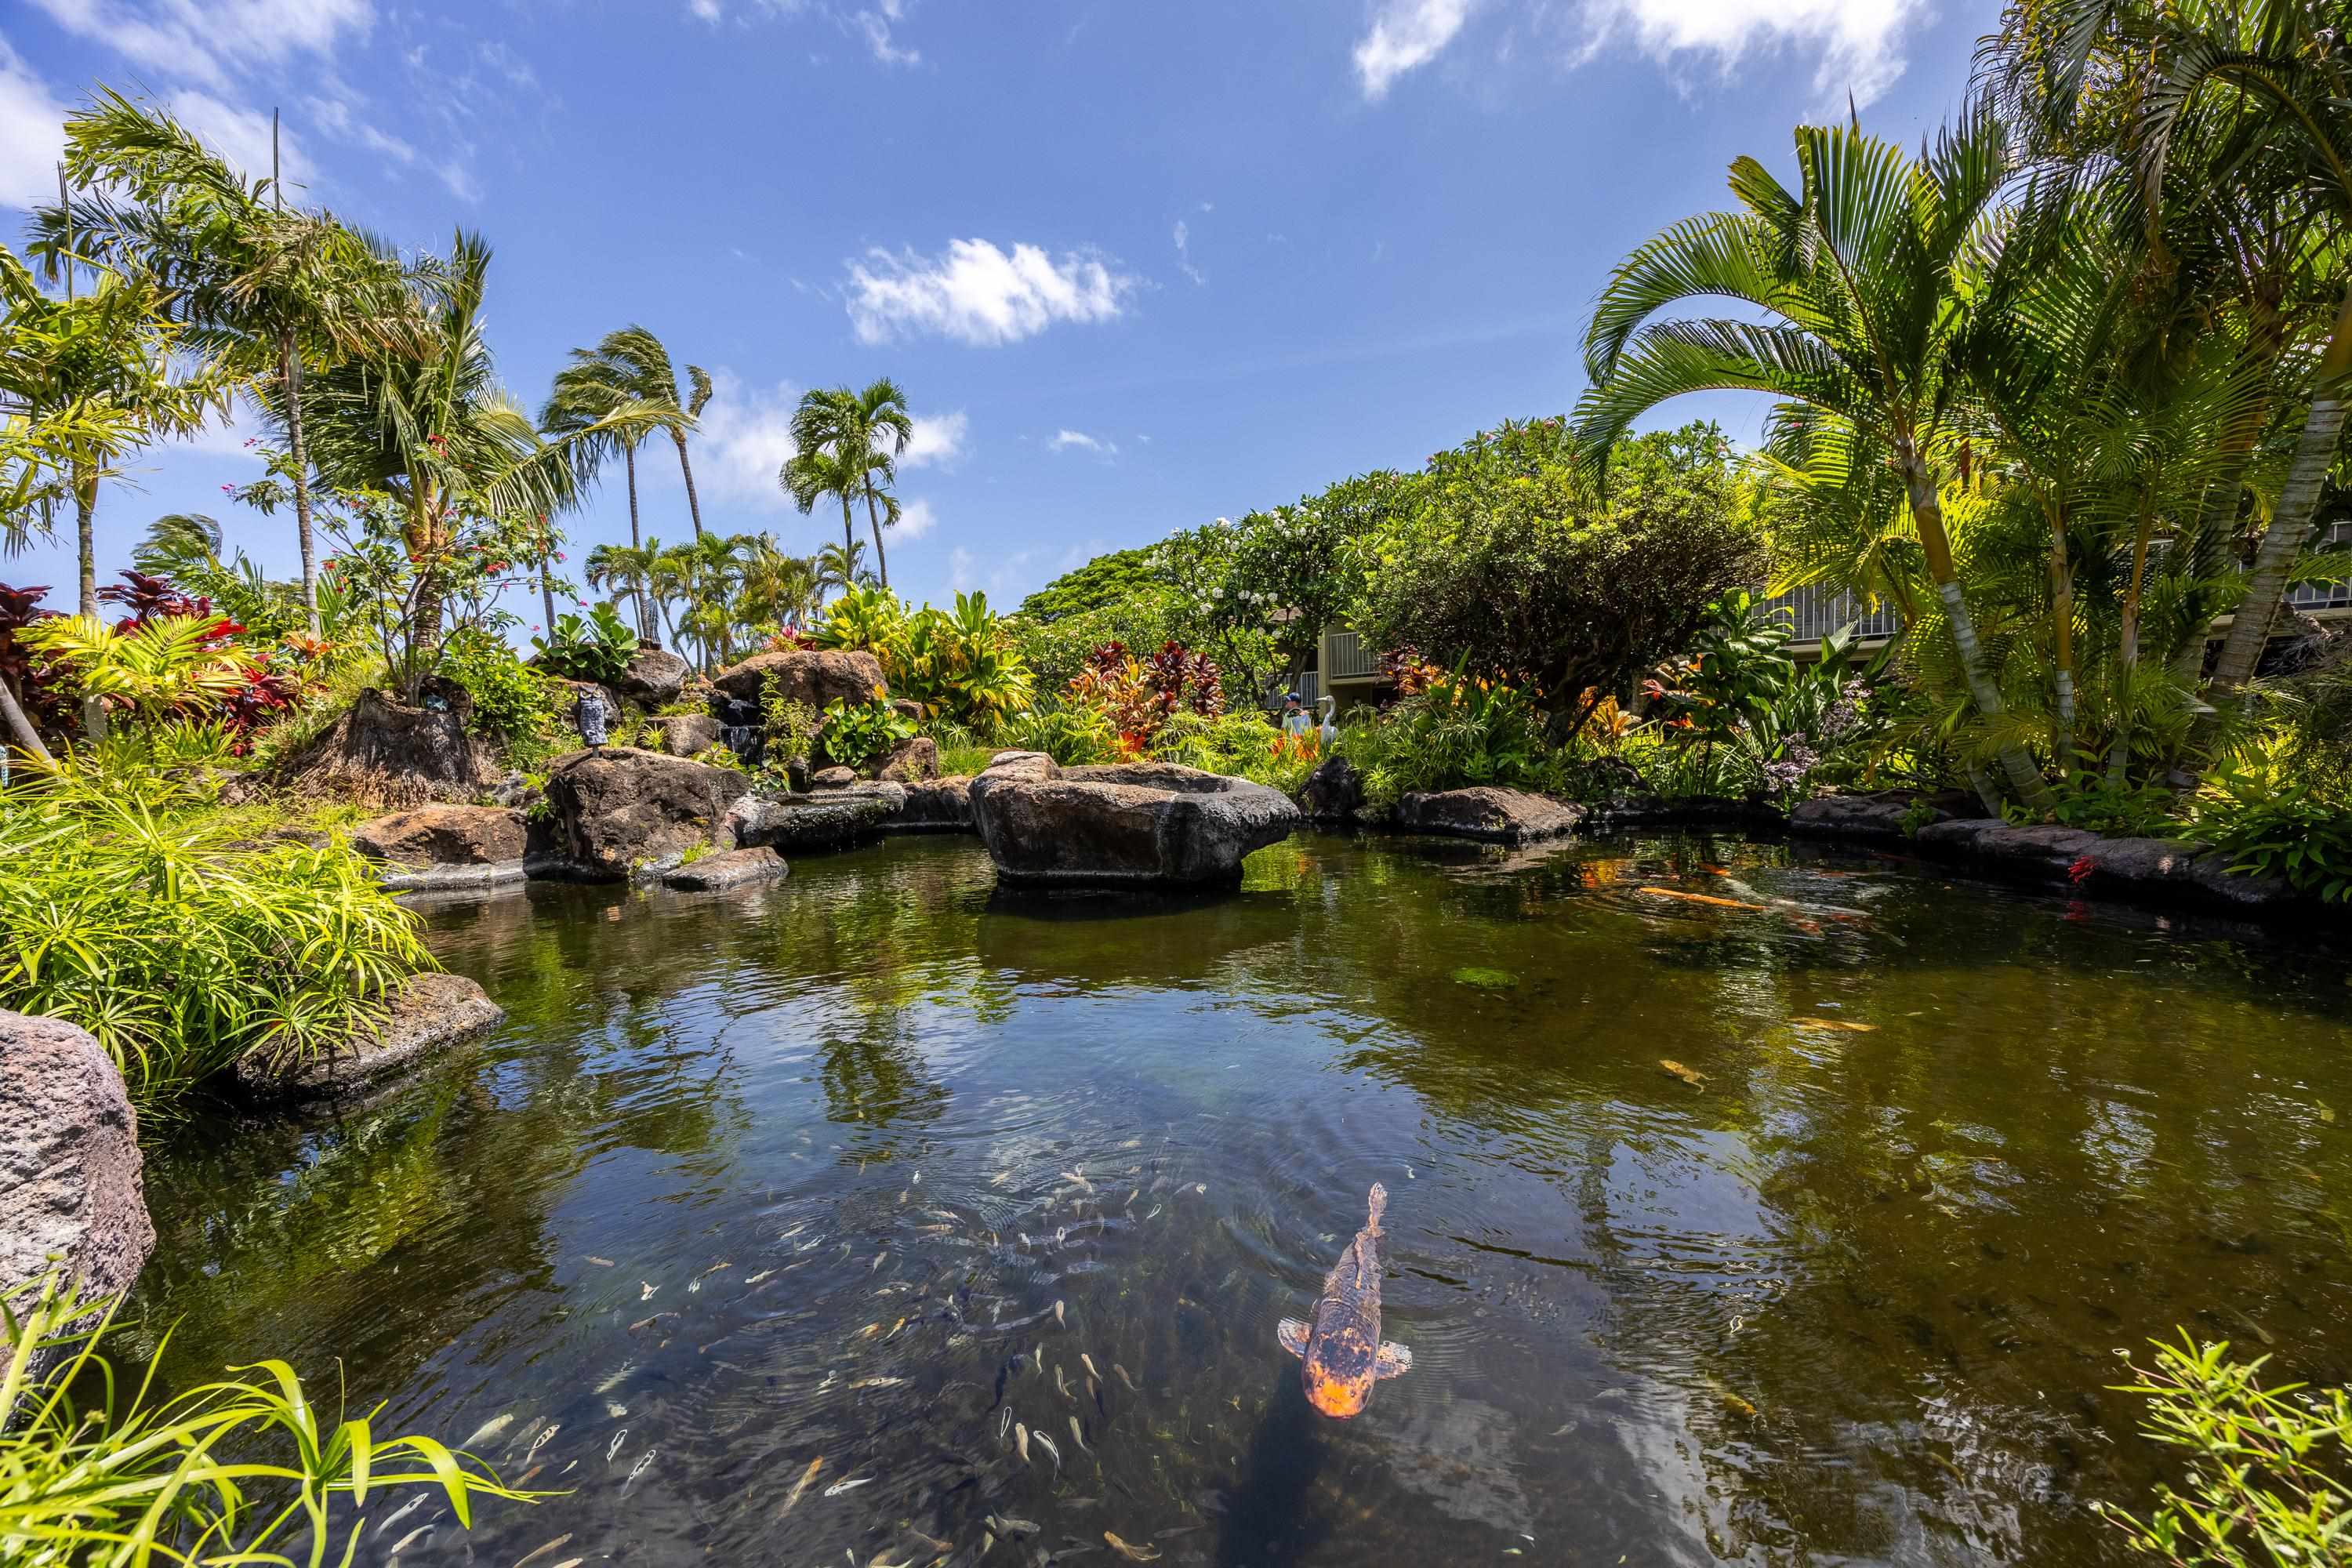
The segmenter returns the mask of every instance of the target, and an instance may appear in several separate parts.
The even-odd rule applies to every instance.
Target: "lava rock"
[[[1950,814],[1932,805],[1921,805],[1906,796],[1826,795],[1801,802],[1789,815],[1789,827],[1794,832],[1809,836],[1884,842],[1906,839],[1906,826],[1916,828],[1952,820]]]
[[[726,814],[725,831],[730,841],[738,847],[769,847],[789,854],[841,848],[877,837],[905,805],[906,790],[893,784],[864,785],[830,791],[821,795],[745,795],[733,803]]]
[[[1446,792],[1406,795],[1398,802],[1391,822],[1397,830],[1514,844],[1570,833],[1583,818],[1581,808],[1519,791],[1492,786],[1477,786]]]
[[[519,866],[526,850],[527,825],[521,811],[494,806],[429,805],[369,821],[352,831],[352,847],[366,857],[404,868],[458,866],[480,867],[512,861]]]
[[[939,777],[939,759],[937,742],[929,736],[915,736],[904,742],[876,767],[872,775],[879,780],[904,783]]]
[[[752,883],[778,879],[789,875],[788,862],[772,847],[763,846],[715,852],[664,873],[661,880],[670,889],[690,891],[721,890]]]
[[[816,770],[810,777],[810,788],[818,791],[832,791],[848,788],[859,781],[856,773],[847,766],[835,765]]]
[[[835,700],[856,706],[887,695],[881,665],[872,653],[861,650],[799,649],[761,653],[716,675],[712,684],[723,696],[752,703],[761,702],[766,678],[775,676],[781,700],[802,702],[821,713]]]
[[[685,850],[697,844],[721,843],[730,806],[744,795],[750,780],[741,773],[635,748],[606,747],[573,753],[557,762],[548,774],[547,791],[554,814],[554,847],[581,874],[613,879],[677,864]]]
[[[1303,819],[1297,807],[1277,791],[1251,782],[1163,763],[1062,770],[1040,752],[1002,752],[969,788],[974,820],[1002,879],[1020,882],[1137,883],[1183,886],[1217,886],[1236,883],[1246,854],[1287,837]]]
[[[631,657],[625,670],[613,685],[618,696],[645,707],[657,707],[678,699],[692,673],[692,667],[681,656],[659,647],[640,647]]]
[[[1345,756],[1333,755],[1319,763],[1301,788],[1297,800],[1309,819],[1319,822],[1348,821],[1363,804],[1363,784],[1361,772]]]
[[[676,757],[692,757],[719,742],[722,737],[722,728],[717,717],[705,713],[657,716],[646,721],[646,727],[656,731],[659,738],[660,748],[666,754]]]
[[[344,1098],[366,1090],[433,1053],[501,1023],[506,1015],[471,978],[445,973],[425,973],[411,977],[391,1000],[381,1027],[373,1036],[361,1035],[331,1051],[278,1055],[263,1048],[240,1059],[234,1072],[239,1087],[255,1099],[282,1101]]]
[[[129,1289],[153,1247],[155,1234],[145,1205],[136,1117],[115,1064],[92,1035],[63,1020],[0,1011],[0,1300],[14,1300],[20,1289],[61,1267],[88,1297],[116,1295]]]
[[[961,774],[907,783],[904,786],[905,806],[887,825],[893,831],[918,832],[973,832],[974,821],[971,795],[971,778]]]

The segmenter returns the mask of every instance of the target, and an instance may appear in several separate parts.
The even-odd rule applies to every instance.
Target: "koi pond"
[[[1692,836],[1522,849],[1307,836],[1254,856],[1242,892],[1198,900],[1000,892],[976,844],[917,838],[796,863],[788,882],[714,897],[552,885],[430,912],[436,951],[509,1009],[505,1026],[366,1108],[289,1126],[198,1121],[157,1133],[147,1180],[161,1239],[136,1302],[153,1324],[178,1319],[168,1376],[278,1353],[390,1430],[429,1431],[560,1497],[487,1507],[466,1532],[436,1498],[370,1524],[362,1560],[411,1563],[995,1563],[1141,1559],[1206,1564],[2113,1563],[2125,1560],[2095,1500],[2138,1509],[2177,1466],[2143,1437],[2116,1352],[2181,1328],[2272,1354],[2274,1378],[2352,1379],[2352,1034],[2341,956],[2310,943],[1960,881],[1895,858]],[[1310,1410],[1276,1325],[1307,1313],[1379,1181],[1388,1189],[1383,1333],[1412,1356],[1353,1421]]]

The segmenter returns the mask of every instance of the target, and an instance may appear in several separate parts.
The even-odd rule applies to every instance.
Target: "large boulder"
[[[873,767],[873,776],[884,781],[905,783],[937,778],[940,772],[937,742],[929,737],[918,735],[909,739],[887,756],[877,759]]]
[[[280,1100],[341,1099],[363,1091],[440,1049],[499,1024],[506,1016],[476,982],[462,975],[434,972],[415,975],[392,997],[380,1031],[355,1038],[331,1051],[302,1053],[255,1052],[239,1060],[235,1070],[238,1085],[255,1098]]]
[[[120,1294],[132,1285],[156,1238],[145,1206],[136,1118],[119,1072],[104,1048],[87,1032],[61,1020],[0,1011],[0,1302],[14,1299],[23,1287],[62,1266],[89,1297]]]
[[[1573,832],[1584,814],[1579,807],[1520,791],[1493,786],[1476,786],[1451,791],[1405,795],[1393,812],[1392,825],[1401,831],[1517,844]]]
[[[645,721],[645,726],[658,737],[660,749],[667,755],[690,758],[716,744],[722,739],[722,728],[718,719],[707,712],[679,715],[656,716]]]
[[[832,789],[817,795],[747,795],[730,805],[724,829],[728,841],[739,847],[768,847],[789,855],[845,847],[878,837],[905,806],[907,791],[895,783]]]
[[[364,856],[399,867],[478,866],[521,861],[526,847],[527,826],[521,811],[499,807],[439,804],[425,805],[372,820],[352,830],[351,844]]]
[[[724,844],[724,826],[730,805],[744,796],[750,780],[738,772],[635,748],[605,747],[571,754],[556,763],[548,774],[547,794],[553,810],[555,848],[583,875],[606,879],[656,871],[678,864],[686,850],[698,844]]]
[[[894,831],[919,832],[971,832],[975,829],[971,797],[971,778],[957,775],[911,782],[904,784],[905,806],[888,825]]]
[[[759,847],[725,850],[708,855],[662,874],[663,884],[674,889],[688,891],[711,891],[782,879],[789,873],[788,862],[771,847]]]
[[[1364,805],[1362,773],[1345,756],[1333,755],[1319,763],[1299,791],[1298,803],[1309,819],[1320,822],[1346,822]]]
[[[1168,763],[1061,769],[1039,752],[1001,752],[969,789],[975,823],[1002,879],[1022,882],[1133,883],[1185,886],[1227,886],[1238,881],[1246,854],[1287,837],[1302,820],[1297,807],[1277,791],[1255,783]]]
[[[820,712],[836,700],[856,706],[887,694],[882,668],[874,655],[862,650],[798,649],[758,654],[717,674],[712,684],[726,697],[746,702],[760,702],[768,676],[775,676],[782,700],[801,702]]]
[[[659,647],[641,647],[633,654],[621,676],[613,684],[617,695],[644,708],[657,707],[677,700],[692,674],[692,667],[682,657]]]

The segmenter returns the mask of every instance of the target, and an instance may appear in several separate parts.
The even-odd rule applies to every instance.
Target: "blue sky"
[[[1748,152],[1790,172],[1789,127],[1860,104],[1866,127],[1915,142],[1955,105],[1994,5],[1888,0],[1306,0],[1302,3],[906,0],[18,0],[0,12],[0,230],[21,232],[23,205],[53,189],[58,119],[98,82],[163,100],[237,162],[266,170],[270,109],[283,110],[290,166],[316,202],[409,246],[445,247],[453,226],[479,229],[494,245],[490,335],[509,388],[535,407],[567,349],[637,321],[719,381],[695,459],[707,525],[814,549],[838,523],[798,515],[775,488],[791,401],[807,386],[898,377],[922,423],[899,479],[908,523],[890,535],[893,584],[918,600],[978,586],[1008,604],[1092,554],[1286,499],[1366,468],[1411,465],[1501,416],[1565,411],[1582,387],[1578,337],[1608,268],[1662,225],[1725,203],[1725,165]],[[257,475],[240,428],[151,451],[100,503],[100,568],[110,574],[155,514],[202,510],[274,570],[291,572],[290,521],[238,512],[219,489]],[[646,529],[667,541],[689,534],[676,465],[651,453],[642,468]],[[575,548],[627,535],[618,477],[568,527]],[[0,580],[71,584],[70,541],[0,563]],[[1753,437],[1756,409],[1727,401],[1674,409]]]

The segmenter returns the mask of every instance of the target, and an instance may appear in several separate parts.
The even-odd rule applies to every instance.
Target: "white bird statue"
[[[1336,698],[1327,694],[1318,698],[1318,704],[1321,716],[1318,736],[1321,749],[1328,752],[1336,742],[1338,731],[1336,721]]]

